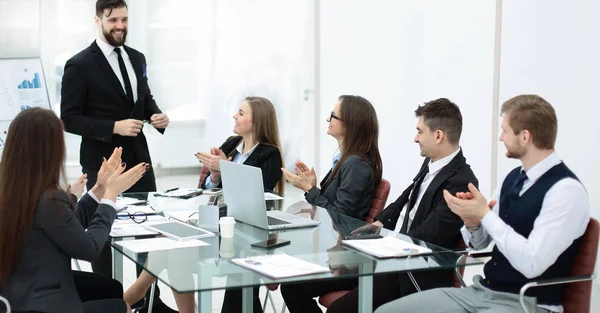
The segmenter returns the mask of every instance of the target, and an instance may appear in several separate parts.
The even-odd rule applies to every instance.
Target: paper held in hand
[[[302,260],[285,254],[277,254],[275,255],[265,255],[246,258],[231,259],[231,261],[236,264],[248,268],[271,278],[283,278],[330,272],[329,268]]]
[[[417,255],[429,253],[433,253],[431,249],[416,245],[394,237],[386,237],[378,239],[348,240],[343,240],[342,244],[363,252],[372,256],[379,258],[385,258],[404,257],[412,255]]]

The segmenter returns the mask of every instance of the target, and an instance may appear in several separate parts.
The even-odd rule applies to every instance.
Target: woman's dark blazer
[[[361,220],[365,220],[369,211],[377,184],[373,167],[367,162],[357,155],[351,155],[341,164],[335,176],[328,182],[329,178],[332,173],[332,169],[320,183],[321,189],[314,187],[305,193],[305,198],[307,202],[327,209],[336,212],[350,216]]]
[[[263,182],[265,191],[273,191],[275,187],[282,177],[282,170],[283,164],[280,151],[276,146],[259,143],[253,152],[243,164],[251,166],[258,167],[262,170]],[[243,139],[241,136],[232,136],[227,139],[220,147],[227,157],[235,158],[235,156],[239,153],[236,148],[240,144]],[[205,188],[205,182],[202,182],[202,188]],[[221,183],[219,183],[219,187],[221,187]]]
[[[88,194],[84,195],[80,201],[75,205],[73,199],[60,189],[52,192],[46,192],[40,200],[34,215],[32,225],[22,245],[15,269],[1,287],[0,292],[9,302],[14,311],[33,311],[53,313],[83,313],[83,307],[74,284],[71,268],[71,259],[93,261],[99,256],[109,236],[112,224],[116,216],[116,210],[108,204],[99,204]]]

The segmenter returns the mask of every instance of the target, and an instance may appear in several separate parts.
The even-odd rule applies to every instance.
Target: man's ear
[[[525,140],[525,144],[526,143],[532,142],[532,134],[527,130],[523,130],[521,133],[521,137],[524,142]]]
[[[441,143],[445,136],[445,133],[441,130],[437,130],[435,133],[436,138],[436,142],[439,143]]]

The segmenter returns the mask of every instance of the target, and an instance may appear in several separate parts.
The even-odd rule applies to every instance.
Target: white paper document
[[[134,198],[127,197],[117,198],[116,203],[117,207],[122,208],[126,206],[138,204],[143,204],[147,203],[147,201]]]
[[[110,236],[114,238],[123,237],[130,237],[148,235],[154,235],[158,234],[158,232],[144,228],[141,224],[136,223],[132,219],[129,218],[125,219],[116,219],[113,224],[111,230]],[[150,221],[163,221],[168,220],[164,217],[159,215],[149,215],[144,223]]]
[[[128,223],[130,224],[118,225],[113,225],[110,233],[110,237],[116,238],[123,237],[131,237],[149,235],[155,235],[159,233],[152,230],[149,230],[145,228],[138,224],[134,224]]]
[[[129,240],[117,242],[116,244],[135,253],[155,251],[169,250],[183,248],[206,246],[210,244],[200,240],[178,241],[163,237],[155,238],[135,240]]]
[[[378,258],[383,258],[404,257],[406,256],[423,254],[432,252],[431,249],[416,245],[394,237],[384,237],[377,239],[347,240],[342,241],[343,244]]]
[[[284,198],[280,196],[269,192],[265,192],[264,194],[265,196],[265,200],[283,200]]]
[[[282,278],[330,272],[329,268],[302,260],[285,254],[277,254],[275,255],[267,255],[245,258],[232,259],[231,261],[236,264],[250,269],[272,278]]]
[[[124,211],[132,214],[137,213],[155,214],[158,213],[155,209],[148,205],[126,205],[128,206],[120,207],[125,210]]]

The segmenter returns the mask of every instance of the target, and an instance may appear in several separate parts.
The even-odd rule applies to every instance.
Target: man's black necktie
[[[407,210],[405,214],[403,223],[401,228],[400,233],[406,233],[408,229],[409,214],[415,205],[418,198],[420,188],[425,177],[428,174],[429,170],[428,166],[421,171],[413,183],[414,185],[413,189],[409,197],[409,201]]]
[[[118,61],[120,70],[124,81],[125,89],[127,96],[132,107],[134,103],[133,96],[133,94],[131,84],[125,64],[121,53],[121,49],[117,47],[113,50],[118,54]]]
[[[517,200],[519,197],[520,192],[523,186],[524,182],[528,178],[526,172],[527,171],[522,170],[512,186],[511,187],[507,192],[506,196],[503,197],[506,202],[507,200],[505,207],[511,208],[513,202]]]

